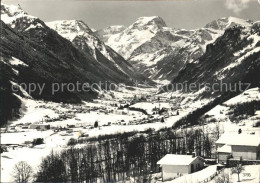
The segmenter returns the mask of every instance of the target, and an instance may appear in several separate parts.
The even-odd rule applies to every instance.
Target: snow
[[[12,70],[15,75],[19,75],[19,71],[13,68],[12,69]]]
[[[39,133],[38,131],[34,130],[28,130],[24,132],[6,133],[2,133],[1,136],[1,144],[24,144],[25,141],[31,141],[36,138],[44,138],[44,139],[50,136],[53,132],[50,131],[42,132]]]
[[[14,66],[20,65],[28,67],[29,66],[22,61],[14,57],[11,57],[13,58],[9,60],[10,64]]]
[[[206,127],[213,131],[215,130],[216,126],[218,126],[221,132],[222,133],[226,132],[227,133],[237,134],[239,129],[241,129],[244,134],[250,135],[251,133],[255,133],[256,137],[260,139],[260,129],[252,126],[260,119],[257,115],[257,113],[253,116],[248,116],[247,118],[239,120],[239,123],[237,123],[231,122],[230,115],[232,116],[233,111],[233,107],[235,107],[235,105],[244,104],[242,103],[249,102],[255,100],[259,101],[260,99],[259,92],[259,88],[253,88],[248,90],[247,90],[239,95],[236,96],[227,101],[222,104],[218,105],[209,111],[203,116],[206,120],[208,124],[204,127]]]
[[[252,23],[250,21],[241,19],[239,18],[233,17],[229,16],[231,17],[224,17],[220,19],[214,21],[206,25],[206,28],[212,28],[218,30],[224,30],[228,28],[230,28],[236,25],[243,26],[247,28],[252,26]]]
[[[260,91],[258,87],[250,89],[249,89],[245,91],[241,94],[237,96],[230,99],[223,104],[225,104],[230,106],[233,105],[240,104],[246,102],[254,101],[255,100],[259,101],[260,99]]]
[[[131,35],[126,32],[131,30],[128,28],[121,33],[113,35],[108,39],[108,45],[115,50],[120,54],[126,59],[128,59],[131,55],[131,54],[136,48],[140,46],[147,41],[151,39],[154,35],[150,30],[146,30],[138,31],[138,30]],[[124,45],[126,46],[121,46]]]
[[[242,133],[241,134],[235,133],[224,133],[217,141],[216,143],[219,144],[235,145],[242,146],[253,146],[258,147],[260,143],[260,137],[257,135],[250,135]]]
[[[153,20],[160,19],[160,17],[156,16],[151,16],[147,17],[139,17],[137,21],[139,24],[144,25],[148,23]]]
[[[224,112],[226,111],[230,108],[227,107],[222,105],[218,105],[212,109],[205,114],[206,115],[213,116],[217,116],[218,119],[222,120],[226,118],[227,116],[228,115]]]
[[[77,135],[75,132],[72,136],[60,136],[59,134],[55,134],[51,131],[44,131],[40,132],[31,130],[31,131],[15,133],[1,133],[1,143],[4,144],[12,143],[13,144],[22,144],[26,141],[31,141],[35,138],[44,138],[44,144],[33,147],[34,148],[23,146],[24,147],[19,146],[14,148],[8,148],[8,152],[3,152],[1,155],[1,182],[12,182],[11,172],[15,164],[20,161],[25,161],[33,167],[34,173],[36,173],[37,168],[43,158],[50,154],[51,151],[57,152],[60,151],[66,147],[66,145],[70,138]]]
[[[172,108],[171,107],[169,103],[162,102],[162,103],[157,102],[159,103],[142,102],[138,103],[137,103],[129,107],[140,108],[146,110],[148,114],[152,114],[154,112],[152,111],[155,107],[157,108],[161,108],[159,109],[165,108],[170,109],[168,108]]]
[[[40,163],[41,159],[50,153],[52,149],[46,149],[26,148],[19,148],[19,147],[14,150],[9,150],[9,152],[5,152],[1,154],[1,164],[5,166],[1,166],[1,182],[13,182],[11,175],[13,168],[16,163],[20,161],[25,161],[30,165],[32,166],[34,171],[38,170],[36,169]]]
[[[15,150],[9,149],[9,151],[2,154],[1,158],[4,165],[10,165],[3,167],[4,176],[1,181],[11,181],[10,173],[12,168],[15,163],[21,160],[27,160],[29,154],[34,156],[32,160],[28,160],[28,163],[35,167],[39,165],[41,158],[49,154],[52,149],[59,150],[67,148],[66,143],[72,138],[78,139],[81,133],[87,134],[91,137],[96,137],[100,135],[115,134],[135,131],[140,132],[150,129],[159,130],[166,127],[172,127],[176,121],[187,115],[187,114],[210,101],[211,100],[196,100],[196,97],[201,92],[190,94],[183,94],[179,92],[160,94],[161,100],[167,100],[164,102],[160,102],[160,107],[165,107],[169,108],[173,105],[172,101],[179,98],[188,99],[183,102],[179,111],[179,115],[166,118],[164,123],[158,122],[134,125],[123,125],[113,124],[110,126],[101,126],[110,122],[116,122],[123,119],[128,124],[129,121],[136,119],[141,119],[147,116],[137,112],[125,110],[126,115],[122,115],[120,109],[115,113],[111,113],[107,114],[96,111],[92,111],[89,113],[75,113],[75,118],[47,123],[52,127],[72,125],[76,125],[71,134],[66,133],[66,131],[54,132],[53,130],[39,131],[31,129],[24,129],[23,132],[17,127],[15,128],[20,132],[8,133],[1,133],[1,139],[3,144],[24,144],[25,141],[31,141],[35,138],[44,138],[45,144],[33,148],[23,147],[17,147]],[[22,108],[21,110],[23,117],[17,120],[10,122],[13,125],[30,123],[39,123],[47,115],[51,118],[59,117],[57,111],[65,113],[70,110],[74,109],[73,105],[67,105],[51,102],[37,101],[30,99],[20,97],[22,104]],[[142,93],[142,95],[149,94],[155,95],[156,91],[156,88],[144,88],[132,87],[132,89],[120,88],[120,91],[113,91],[115,97],[114,99],[108,98],[100,99],[93,101],[96,103],[85,102],[77,107],[104,107],[111,108],[110,103],[116,103],[120,104],[119,100],[125,100],[130,99],[135,95]],[[195,178],[194,180],[200,179],[200,176],[208,177],[212,173],[214,173],[214,168],[206,168],[203,173],[194,174],[188,175],[185,179],[189,180]],[[143,102],[137,103],[133,106],[142,108],[151,112],[151,107],[159,107],[159,102]],[[99,121],[100,128],[89,129],[80,127],[80,125],[85,126],[93,126],[95,120]],[[226,128],[237,131],[234,125]],[[170,96],[174,98],[172,100],[168,100]],[[177,179],[178,180],[184,180],[183,178]],[[25,153],[22,155],[18,154],[20,153]],[[212,125],[213,129],[216,126]],[[223,108],[219,108],[220,111]],[[256,91],[256,89],[251,91]]]
[[[21,86],[16,83],[12,81],[9,82],[14,86],[18,87],[19,89],[26,98],[32,98]],[[15,95],[20,99],[22,100],[22,98],[16,94],[13,95]]]
[[[62,36],[67,39],[71,41],[73,41],[76,37],[77,36],[83,36],[86,30],[90,31],[90,28],[86,27],[88,26],[84,24],[79,21],[75,20],[61,20],[59,21],[47,22],[46,25],[55,30]]]
[[[232,153],[232,150],[230,145],[224,145],[224,146],[218,149],[217,152],[231,153]]]
[[[131,55],[134,50],[146,42],[152,39],[161,28],[166,26],[162,19],[156,16],[151,16],[153,17],[142,17],[138,18],[138,20],[123,31],[117,34],[112,35],[108,40],[106,43],[120,54],[126,59],[128,59]],[[149,23],[154,20],[158,22]],[[161,23],[161,25],[158,24]]]
[[[22,104],[22,107],[21,111],[23,115],[23,117],[19,119],[14,121],[10,121],[10,123],[16,124],[23,123],[23,124],[28,123],[34,123],[42,121],[45,117],[47,115],[50,117],[58,117],[54,110],[50,109],[40,108],[38,106],[46,104],[42,101],[36,101],[30,98],[30,96],[27,93],[27,97],[29,97],[29,98],[23,98],[19,96],[16,96],[21,100]],[[56,103],[50,103],[54,106],[58,106],[54,104]],[[12,84],[14,84],[13,82]]]
[[[44,27],[40,24],[38,23],[35,25],[32,24],[27,28],[24,30],[27,31],[31,29],[40,28]]]
[[[252,24],[245,20],[239,18],[233,17],[229,16],[231,17],[228,17],[228,23],[227,27],[229,27],[233,25],[234,23],[239,25],[246,26],[247,27],[252,25]]]
[[[10,24],[14,29],[14,26],[13,22],[20,18],[25,18],[29,21],[27,22],[31,22],[36,19],[37,19],[36,17],[29,15],[23,11],[20,7],[14,5],[10,5],[2,4],[1,2],[1,20],[7,24]]]
[[[260,36],[259,36],[255,34],[251,35],[247,38],[247,40],[251,40],[253,42],[250,44],[246,47],[245,47],[241,50],[235,53],[234,52],[234,56],[238,56],[242,55],[247,51],[251,49],[251,50],[255,48],[256,44],[260,41]]]
[[[249,51],[245,54],[236,60],[226,67],[221,70],[221,72],[226,72],[224,71],[229,70],[241,64],[243,60],[244,60],[251,55],[260,51],[260,47],[257,47],[255,48],[250,51]]]
[[[92,50],[92,54],[95,59],[97,59],[96,50],[97,49],[109,60],[121,71],[126,74],[127,74],[115,61],[112,57],[110,51],[108,51],[106,45],[95,36],[93,32],[83,21],[75,20],[62,20],[58,21],[55,21],[46,23],[49,27],[56,31],[63,37],[67,39],[73,43],[77,45],[77,42],[74,43],[75,39],[78,38],[80,39],[80,44],[84,45],[85,42],[86,46]],[[81,48],[84,49],[84,48],[85,47]]]
[[[245,170],[241,172],[240,177],[240,183],[259,183],[260,181],[259,173],[260,171],[260,165],[245,165],[247,166],[243,166]],[[232,174],[231,168],[225,168],[224,171],[220,176],[225,175],[229,177],[229,182],[237,183],[238,181],[238,175],[236,174]],[[216,183],[216,179],[213,179],[213,180],[208,183]]]
[[[126,28],[122,25],[112,25],[114,26],[110,26],[104,29],[103,28],[104,33],[108,34],[112,34],[111,35],[115,33],[116,31],[116,33],[120,32]]]
[[[162,165],[188,165],[192,163],[196,158],[197,158],[199,157],[194,157],[191,155],[184,155],[172,154],[168,154],[166,155],[161,159],[157,162],[157,164]]]
[[[185,182],[190,183],[201,183],[199,182],[203,181],[213,175],[217,172],[217,165],[214,165],[210,166],[200,171],[190,174],[185,175],[175,179],[171,181],[167,181],[164,183],[187,183]]]
[[[251,42],[253,43],[249,44],[241,50],[238,51],[233,54],[236,58],[235,60],[229,63],[230,64],[223,68],[222,68],[214,74],[214,75],[218,77],[218,79],[222,79],[226,77],[225,74],[225,72],[230,70],[238,66],[247,58],[255,53],[260,52],[260,47],[256,47],[257,43],[259,43],[260,39],[260,36],[256,35],[258,34],[254,34],[252,35],[251,35],[246,38],[249,41],[253,41]]]
[[[205,41],[205,43],[201,45],[201,47],[204,53],[206,50],[207,45],[215,42],[217,38],[218,38],[225,33],[223,32],[225,31],[221,30],[209,29],[211,28],[205,30],[208,31],[210,33],[211,39],[209,40],[204,39],[203,41]],[[203,31],[203,28],[202,29]]]
[[[187,54],[186,56],[183,54],[180,59],[184,62],[192,62],[202,55],[206,50],[207,45],[212,43],[219,37],[223,34],[225,29],[232,24],[231,22],[243,23],[243,25],[251,25],[251,24],[239,19],[230,18],[226,20],[227,22],[217,29],[210,27],[193,30],[179,30],[166,27],[165,23],[158,17],[154,16],[152,17],[141,17],[135,22],[123,31],[112,35],[107,39],[106,44],[110,46],[125,58],[135,65],[139,68],[143,68],[149,71],[151,78],[155,77],[158,79],[163,79],[167,78],[167,75],[163,74],[158,75],[160,67],[156,66],[158,62],[162,61],[170,55],[178,53],[180,49],[184,49]]]
[[[240,182],[252,183],[256,183],[260,182],[260,175],[259,177],[260,169],[260,165],[247,165],[249,166],[244,166],[245,170],[242,173],[240,179],[241,181]],[[235,183],[236,181],[237,183],[237,174],[233,174],[232,176],[231,174],[231,181]],[[250,174],[249,178],[248,175],[248,174]]]

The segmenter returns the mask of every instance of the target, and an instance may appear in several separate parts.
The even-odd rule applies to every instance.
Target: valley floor
[[[11,172],[15,164],[20,161],[25,161],[32,166],[36,171],[43,157],[47,156],[52,150],[56,152],[68,148],[68,142],[72,139],[79,139],[85,137],[97,137],[101,135],[115,134],[127,132],[143,132],[150,129],[159,130],[163,128],[170,128],[180,119],[201,106],[209,102],[211,100],[191,100],[195,97],[191,94],[187,96],[179,93],[164,95],[160,95],[160,100],[156,94],[157,88],[135,88],[112,92],[115,97],[111,97],[111,93],[102,93],[103,97],[92,102],[85,102],[79,105],[74,105],[41,101],[37,101],[27,98],[21,98],[23,105],[22,111],[23,115],[20,119],[10,122],[9,126],[1,129],[1,145],[7,147],[7,152],[1,153],[1,182],[12,182]],[[213,134],[217,124],[219,125],[221,133],[229,131],[236,133],[240,129],[246,133],[250,133],[254,132],[256,136],[260,138],[260,128],[253,128],[254,119],[244,120],[237,124],[233,123],[226,119],[225,113],[228,109],[227,105],[224,106],[218,106],[207,113],[217,119],[217,123],[208,123],[203,127]],[[136,99],[130,107],[146,110],[146,113],[122,107],[129,103]],[[43,138],[44,144],[36,145],[32,145],[33,140]],[[163,108],[168,109],[168,113],[156,114],[156,109]],[[255,90],[251,90],[244,100],[248,101],[248,97],[250,97],[250,93],[255,92]],[[41,127],[45,125],[50,125],[50,129]],[[186,98],[179,104],[179,98]],[[140,100],[143,96],[147,99],[144,101]],[[94,128],[95,121],[99,126]],[[32,124],[36,124],[36,128],[32,128]],[[243,94],[241,98],[233,101],[242,100]],[[140,98],[138,102],[136,98]],[[256,93],[253,93],[254,98]]]

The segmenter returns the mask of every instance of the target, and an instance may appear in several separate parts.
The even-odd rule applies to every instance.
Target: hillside
[[[108,65],[108,60],[97,50],[99,62],[93,56],[91,50],[84,50],[84,53],[78,49],[68,40],[59,35],[58,33],[47,26],[43,21],[36,17],[29,15],[17,6],[8,6],[1,3],[1,44],[0,48],[1,56],[1,79],[3,82],[1,89],[2,93],[2,106],[8,106],[3,108],[2,115],[2,123],[6,122],[8,118],[14,117],[14,113],[19,116],[19,108],[21,104],[11,89],[14,85],[22,83],[27,86],[33,84],[44,87],[42,92],[38,86],[34,92],[28,94],[30,97],[58,102],[79,102],[82,100],[90,100],[98,96],[96,90],[100,88],[96,86],[90,90],[90,85],[94,83],[117,83],[133,84],[134,78],[142,78],[143,80],[147,79],[141,75],[133,73],[131,64],[130,65],[111,49],[107,47],[114,60],[114,64]],[[81,87],[78,92],[75,88],[69,89],[66,86],[53,94],[52,91],[54,83],[60,86],[63,84],[68,85],[70,82],[74,87],[78,83],[82,85],[87,82],[84,92]],[[24,92],[18,92],[21,96],[28,95],[24,93],[29,92],[27,87]],[[102,85],[101,88],[106,86]]]

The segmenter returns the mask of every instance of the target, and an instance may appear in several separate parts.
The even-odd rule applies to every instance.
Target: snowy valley
[[[103,29],[94,30],[81,20],[61,20],[46,22],[25,12],[20,6],[1,4],[1,42],[0,46],[1,60],[1,128],[1,182],[14,182],[14,168],[18,162],[26,162],[32,169],[26,182],[84,182],[153,183],[157,182],[182,183],[186,182],[193,183],[209,182],[214,183],[226,176],[230,177],[233,182],[237,181],[229,162],[245,160],[241,182],[259,183],[260,151],[255,154],[256,158],[248,159],[230,157],[232,145],[223,143],[221,148],[218,141],[224,135],[228,134],[230,139],[239,134],[248,136],[260,144],[260,22],[231,17],[227,17],[214,20],[201,28],[190,30],[167,27],[165,21],[160,16],[142,17],[129,26],[113,25]],[[196,171],[186,174],[179,173],[165,182],[163,174],[164,170],[157,162],[167,154],[195,156],[203,158],[203,166]],[[78,90],[73,87],[83,83],[88,84],[85,90]],[[220,161],[220,154],[225,152],[226,162]]]

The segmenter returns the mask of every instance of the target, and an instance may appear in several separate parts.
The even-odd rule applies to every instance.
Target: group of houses
[[[217,163],[224,164],[230,159],[242,161],[242,160],[247,161],[255,161],[260,160],[260,136],[255,134],[231,133],[224,133],[216,142],[217,149],[216,153]],[[200,170],[204,168],[205,161],[202,157],[198,156],[197,157],[194,153],[191,155],[167,154],[161,159],[156,163],[161,166],[161,171],[162,181],[166,181],[175,179],[186,174],[190,174]]]

